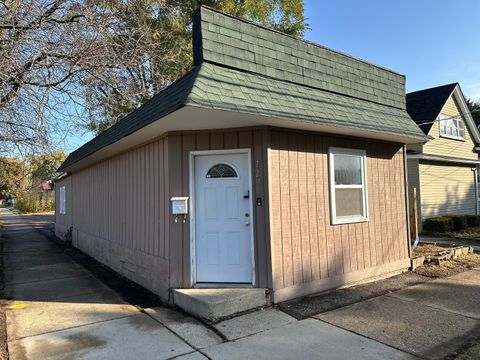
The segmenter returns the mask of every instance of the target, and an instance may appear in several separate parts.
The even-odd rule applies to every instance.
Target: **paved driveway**
[[[475,291],[480,279],[467,274],[451,280],[452,284],[437,283],[436,288],[411,288],[299,321],[275,308],[266,309],[221,322],[213,328],[207,327],[188,315],[161,306],[149,307],[130,304],[118,293],[66,253],[65,249],[50,241],[29,224],[31,218],[18,216],[0,207],[0,219],[5,225],[2,242],[2,255],[6,271],[4,277],[6,296],[10,299],[7,305],[7,322],[9,354],[11,360],[56,359],[182,359],[187,360],[214,359],[414,359],[416,354],[424,357],[425,351],[450,351],[462,345],[455,338],[477,333],[478,304]],[[462,284],[462,289],[471,288],[468,297],[470,303],[462,301],[461,314],[451,298],[453,292],[444,290],[454,284]],[[438,329],[433,333],[436,337],[427,345],[429,328]],[[419,293],[428,293],[427,297],[418,298]],[[423,319],[416,322],[415,315]]]
[[[460,350],[469,344],[479,340],[480,333],[479,310],[480,301],[478,284],[470,283],[461,285],[457,281],[453,280],[440,280],[416,286],[387,295],[375,298],[316,316],[315,317],[329,323],[357,333],[425,359],[442,359]],[[463,273],[479,279],[480,271]]]

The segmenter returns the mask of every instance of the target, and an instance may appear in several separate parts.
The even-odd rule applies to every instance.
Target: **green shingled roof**
[[[404,79],[401,75],[330,50],[283,35],[201,7],[194,19],[194,49],[196,66],[188,73],[107,130],[69,155],[58,171],[64,170],[86,157],[186,105],[260,115],[275,118],[313,123],[407,137],[423,140],[424,135],[404,109]],[[218,39],[225,42],[223,48],[220,43],[213,46]],[[215,32],[225,37],[215,37],[211,32]],[[289,61],[285,60],[285,53],[290,53]],[[233,51],[231,45],[237,47]],[[257,40],[251,39],[255,35]]]
[[[214,64],[202,63],[192,90],[185,104],[205,108],[234,111],[289,120],[295,120],[341,127],[354,128],[373,132],[416,137],[423,139],[423,133],[404,110],[337,94],[247,73],[234,69],[225,68]]]
[[[405,108],[405,77],[393,71],[307,41],[301,40],[279,32],[256,25],[247,21],[201,7],[194,15],[195,26],[194,33],[194,62],[198,64],[207,61],[290,82],[313,87],[394,107]]]
[[[107,146],[110,145],[155,121],[183,107],[192,88],[200,68],[196,67],[189,71],[188,73],[148,101],[142,106],[132,112],[115,124],[70,154],[58,170],[60,172],[82,159]]]

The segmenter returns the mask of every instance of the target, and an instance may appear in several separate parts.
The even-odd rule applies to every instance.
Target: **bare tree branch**
[[[0,155],[15,152],[44,152],[54,144],[67,144],[70,134],[87,131],[100,132],[134,109],[138,107],[190,68],[192,62],[191,47],[191,13],[195,4],[190,0],[0,0]],[[293,23],[301,30],[304,25],[302,0],[258,0],[253,8],[235,0],[216,1],[211,0],[207,4],[267,25],[286,26]]]

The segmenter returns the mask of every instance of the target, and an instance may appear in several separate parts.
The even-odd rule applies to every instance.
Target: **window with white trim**
[[[447,115],[441,114],[439,116],[440,132],[440,136],[450,138],[464,140],[465,138],[465,125],[463,120],[459,117],[452,117]]]
[[[329,148],[329,165],[330,187],[331,213],[331,220],[333,224],[350,223],[359,222],[368,220],[368,213],[366,177],[366,152],[362,150],[335,148]]]
[[[59,213],[63,215],[67,214],[66,213],[66,191],[65,186],[61,186],[59,190]]]

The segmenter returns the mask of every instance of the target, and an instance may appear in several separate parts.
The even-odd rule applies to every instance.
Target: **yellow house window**
[[[462,119],[458,117],[453,117],[441,114],[439,117],[440,123],[440,136],[449,138],[465,140],[465,125]]]

